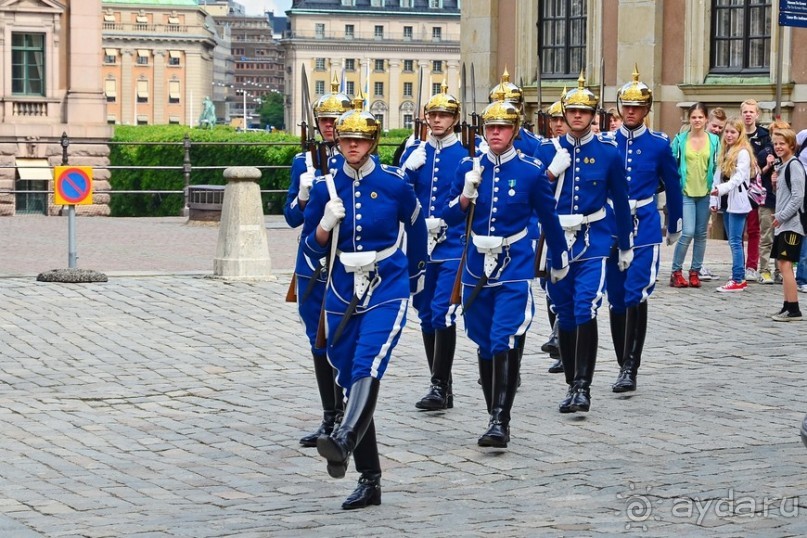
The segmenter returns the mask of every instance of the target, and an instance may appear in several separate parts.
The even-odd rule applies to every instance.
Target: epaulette
[[[402,168],[384,164],[380,164],[380,169],[389,174],[395,175],[397,177],[401,179],[405,179],[405,174]]]
[[[297,153],[294,157],[295,161],[297,159],[305,159],[307,152],[299,152],[301,153]]]
[[[610,132],[605,133],[601,132],[596,134],[596,138],[601,142],[615,146],[617,146],[617,142]]]
[[[521,161],[538,167],[542,167],[542,163],[536,158],[532,156],[526,155],[518,151],[518,157]]]
[[[540,141],[541,146],[546,145],[550,145],[554,146],[553,142],[551,138],[542,138]]]
[[[667,142],[669,142],[669,138],[667,134],[663,132],[655,131],[648,129],[648,133],[651,135],[661,139]]]

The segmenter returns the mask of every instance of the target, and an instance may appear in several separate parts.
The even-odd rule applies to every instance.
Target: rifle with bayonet
[[[543,111],[542,88],[542,76],[541,78],[542,64],[540,52],[539,52],[537,58],[538,63],[536,73],[537,101],[536,122],[538,135],[547,139],[552,137],[550,122],[550,117],[548,113]],[[540,42],[539,44],[539,49],[540,51]]]
[[[428,125],[425,118],[421,118],[423,102],[423,95],[422,91],[423,79],[423,68],[421,65],[419,68],[417,97],[415,115],[413,135],[416,142],[424,140],[427,138],[428,130]]]
[[[466,91],[465,68],[464,63],[461,70],[462,84],[461,94],[463,113],[463,132],[464,144],[468,151],[468,155],[473,161],[474,169],[480,169],[480,161],[476,154],[476,133],[478,118],[476,111],[475,77],[473,64],[471,64],[471,78],[473,107],[472,116],[472,124],[468,124],[466,120]],[[465,267],[469,245],[471,241],[471,233],[475,210],[475,200],[471,200],[467,215],[464,239],[465,243],[451,294],[450,303],[454,305],[461,304],[462,277]]]
[[[605,132],[609,131],[612,117],[612,114],[606,111],[604,104],[605,71],[604,70],[604,58],[601,58],[600,71],[600,83],[598,108],[597,113],[599,116],[599,124],[600,132]]]
[[[523,126],[526,130],[534,133],[534,125],[528,118],[525,113],[524,124]],[[519,83],[519,87],[523,90],[524,86],[524,82],[523,77],[520,77]],[[538,109],[540,112],[541,103],[539,98],[538,103]]]

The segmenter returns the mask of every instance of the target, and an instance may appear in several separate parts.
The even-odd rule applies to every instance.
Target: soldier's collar
[[[343,169],[344,173],[352,179],[361,179],[366,176],[372,173],[376,167],[375,160],[369,155],[367,161],[357,170],[352,167],[348,164],[346,159],[343,165]]]
[[[488,150],[487,155],[488,160],[495,165],[500,165],[510,161],[516,158],[518,154],[515,148],[511,145],[505,152],[500,155],[497,155]]]
[[[623,124],[619,129],[622,135],[628,138],[636,138],[643,135],[647,132],[647,128],[643,123],[638,127],[634,129],[629,129]]]
[[[595,136],[590,129],[586,134],[579,138],[575,138],[571,133],[566,133],[565,137],[568,143],[569,143],[573,146],[578,145],[584,145],[593,140]]]
[[[453,131],[441,139],[438,139],[432,135],[429,135],[428,140],[428,144],[434,148],[439,149],[451,146],[459,141],[455,133]]]

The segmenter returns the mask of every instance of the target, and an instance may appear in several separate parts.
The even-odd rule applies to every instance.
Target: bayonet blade
[[[310,142],[315,140],[316,125],[314,121],[312,108],[310,98],[309,85],[305,68],[305,64],[300,67],[302,72],[303,108],[303,117],[305,122],[307,123],[308,135]]]
[[[461,86],[461,103],[463,115],[463,123],[466,123],[467,117],[467,88],[466,69],[464,61],[461,66],[461,78],[460,82]]]

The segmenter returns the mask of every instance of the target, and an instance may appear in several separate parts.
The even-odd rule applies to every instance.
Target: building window
[[[379,97],[383,97],[384,93],[384,83],[382,82],[375,82],[374,85],[374,96]]]
[[[180,118],[177,116],[169,116],[169,124],[175,125],[180,124]]]
[[[142,49],[137,50],[137,65],[146,66],[149,64],[149,56],[150,54],[148,50]]]
[[[411,26],[404,26],[403,31],[403,36],[405,40],[411,40],[413,37],[413,27]]]
[[[104,63],[109,65],[118,63],[117,62],[118,49],[105,49],[104,56]]]
[[[37,33],[12,33],[12,52],[11,56],[12,70],[12,93],[16,94],[45,96],[45,70],[44,46],[45,34]]]
[[[441,0],[429,0],[429,8],[432,9],[442,9],[443,5],[443,1]]]
[[[137,120],[137,125],[148,125],[148,116],[144,115],[137,115],[136,122]]]
[[[372,8],[373,7],[385,7],[385,3],[384,0],[371,0],[370,4]]]
[[[137,103],[148,103],[149,95],[148,80],[138,80],[137,83],[136,95],[137,99]]]
[[[431,94],[434,95],[440,94],[442,89],[441,87],[441,83],[432,83],[432,90]]]
[[[180,103],[180,96],[181,98],[180,89],[180,82],[177,80],[170,80],[169,83],[169,104],[176,104]]]
[[[180,66],[181,55],[179,51],[173,50],[169,50],[168,66]]]
[[[325,82],[320,80],[319,80],[315,82],[315,93],[318,95],[323,95],[325,92]]]
[[[414,70],[413,68],[414,64],[413,60],[404,60],[404,72],[413,72]]]
[[[345,27],[345,38],[352,39],[355,37],[355,26],[352,24],[346,24]]]
[[[585,65],[586,31],[587,0],[560,0],[553,2],[544,2],[540,3],[539,21],[541,58],[542,62],[541,70],[543,74],[564,78],[577,78]]]
[[[384,27],[380,25],[375,25],[374,28],[374,38],[377,39],[383,39],[384,35]]]
[[[355,83],[352,81],[347,81],[345,85],[345,90],[347,95],[351,96],[355,95]]]
[[[323,39],[325,36],[325,27],[324,23],[316,23],[315,26],[315,37],[318,39]]]
[[[384,60],[382,59],[375,59],[374,62],[374,70],[379,72],[383,72],[384,70]]]
[[[325,58],[316,58],[315,61],[315,70],[324,71],[325,69]]]
[[[404,114],[403,121],[405,130],[406,129],[412,129],[413,127],[413,115],[411,114]]]
[[[432,71],[435,73],[442,73],[443,69],[442,67],[444,63],[440,60],[434,60],[433,63],[432,67]]]
[[[711,71],[715,73],[768,73],[770,69],[771,17],[771,0],[712,0],[712,18]]]
[[[341,5],[350,7],[355,6],[355,0],[341,0]]]
[[[432,32],[432,40],[435,41],[441,41],[442,39],[442,28],[440,27],[433,27]]]
[[[409,82],[405,82],[403,85],[403,96],[406,97],[412,97],[413,95],[413,83]]]
[[[115,103],[117,95],[117,87],[115,79],[108,79],[104,82],[106,101],[109,103]]]
[[[115,115],[108,115],[107,118],[107,123],[113,125],[114,125],[117,123]]]
[[[345,70],[348,71],[355,71],[355,59],[345,59],[344,62]]]
[[[412,8],[413,6],[413,0],[400,0],[400,7],[403,8]]]

